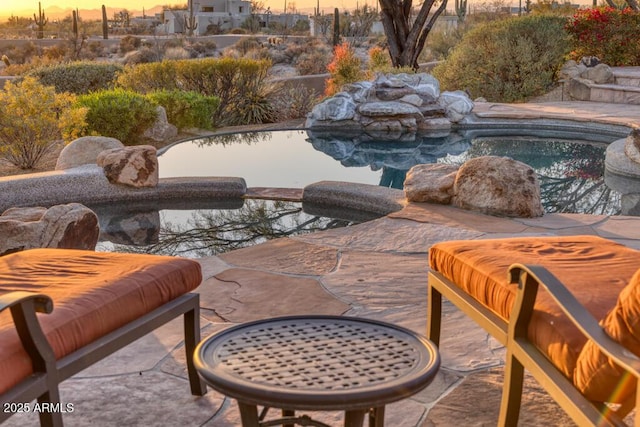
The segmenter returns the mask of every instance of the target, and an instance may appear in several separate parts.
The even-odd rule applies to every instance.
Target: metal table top
[[[405,398],[421,390],[431,382],[441,363],[435,344],[407,329],[375,320],[336,316],[291,316],[247,323],[226,329],[201,342],[197,348],[194,357],[196,368],[205,381],[219,392],[247,403],[281,408],[313,410],[363,409],[376,407]]]

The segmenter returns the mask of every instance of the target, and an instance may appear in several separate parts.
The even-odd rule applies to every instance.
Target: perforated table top
[[[407,397],[421,390],[429,384],[438,370],[440,361],[436,347],[425,338],[398,326],[367,319],[332,316],[295,316],[248,323],[227,329],[203,341],[196,350],[194,361],[199,372],[206,382],[219,392],[247,403],[291,409],[353,409],[377,407]]]

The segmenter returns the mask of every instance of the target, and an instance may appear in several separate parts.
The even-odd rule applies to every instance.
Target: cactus
[[[334,20],[333,33],[332,46],[336,46],[340,44],[340,30],[339,13],[339,9],[335,7],[334,12]]]
[[[43,39],[44,37],[44,28],[45,26],[48,22],[48,18],[45,17],[45,14],[41,7],[41,3],[39,1],[39,8],[38,17],[34,12],[34,21],[38,28],[37,34],[37,38],[39,39]]]
[[[192,0],[189,0],[188,8],[189,10],[189,17],[184,16],[184,25],[188,36],[193,36],[194,31],[196,30],[198,25],[196,21],[196,19],[193,14],[193,7]]]
[[[72,11],[72,31],[74,35],[74,38],[77,39],[78,37],[78,14],[77,9]]]
[[[107,40],[108,38],[108,24],[107,13],[105,5],[102,5],[102,25],[103,39]]]
[[[467,0],[455,0],[455,10],[456,14],[458,17],[458,21],[459,23],[463,23],[465,19],[467,12]]]

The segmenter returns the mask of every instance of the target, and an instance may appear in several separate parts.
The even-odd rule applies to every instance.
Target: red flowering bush
[[[331,96],[339,92],[344,84],[356,82],[365,79],[365,74],[361,68],[361,60],[355,54],[354,50],[345,42],[340,45],[335,46],[333,60],[327,67],[331,77],[326,81],[325,95]]]
[[[630,65],[640,65],[640,45],[637,40],[637,35],[640,31],[640,14],[628,8],[621,10],[610,7],[597,7],[599,8],[580,9],[568,22],[566,28],[574,44],[574,48],[571,54],[572,58],[578,60],[584,56],[596,56],[603,62],[611,66]]]

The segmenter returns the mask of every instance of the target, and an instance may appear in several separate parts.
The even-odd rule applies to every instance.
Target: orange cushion
[[[436,244],[430,249],[429,260],[431,268],[440,273],[503,319],[508,320],[515,298],[517,285],[508,282],[507,268],[514,263],[543,265],[561,281],[596,319],[602,319],[615,304],[618,296],[640,265],[640,252],[608,240],[593,236],[555,236],[443,242]],[[578,356],[586,341],[584,335],[574,326],[547,292],[541,288],[536,300],[535,309],[529,329],[529,338],[565,376],[572,379]]]
[[[579,390],[591,399],[595,401],[620,403],[627,398],[631,396],[636,389],[636,381],[634,377],[624,374],[624,370],[610,360],[592,341],[588,341],[579,356],[574,376],[574,382]],[[600,323],[609,336],[640,357],[640,270],[638,270],[629,283],[621,292],[615,306]]]
[[[196,261],[174,257],[138,254],[110,253],[61,249],[34,249],[0,257],[0,293],[21,290],[47,294],[55,302],[52,314],[38,314],[41,325],[58,359],[72,352],[139,317],[196,288],[201,283],[201,269]],[[32,373],[31,361],[21,345],[9,311],[5,310],[0,315],[0,394]]]

